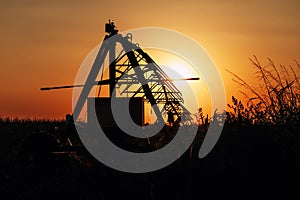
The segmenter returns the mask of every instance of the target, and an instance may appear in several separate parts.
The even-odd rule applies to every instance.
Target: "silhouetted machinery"
[[[87,118],[88,124],[95,120],[90,117],[89,113],[91,101],[95,100],[96,112],[100,112],[104,118],[100,119],[102,127],[107,127],[116,126],[113,119],[111,111],[111,96],[116,95],[116,101],[126,101],[126,98],[130,98],[129,108],[131,117],[136,124],[144,126],[144,103],[150,103],[158,121],[164,120],[163,116],[166,114],[170,115],[174,115],[178,122],[188,124],[192,122],[191,114],[183,105],[183,100],[181,92],[175,86],[172,81],[161,68],[157,65],[153,59],[136,44],[132,43],[132,36],[130,33],[125,36],[120,35],[113,21],[109,21],[105,26],[106,35],[95,60],[89,73],[86,82],[82,85],[77,85],[54,87],[41,88],[41,90],[46,90],[77,87],[83,87],[73,111],[73,119],[76,121],[86,101],[88,106],[87,113]],[[100,90],[103,85],[109,85],[109,97],[100,97],[100,91],[98,97],[87,97],[94,86],[99,86]],[[106,79],[96,80],[105,62],[107,55],[109,60],[109,77]],[[116,44],[122,47],[121,52],[116,55]],[[114,88],[118,88],[118,94],[114,93]],[[186,80],[197,80],[200,78],[190,78]],[[157,105],[162,104],[161,108]]]

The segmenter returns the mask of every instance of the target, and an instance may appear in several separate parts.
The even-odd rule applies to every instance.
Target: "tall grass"
[[[236,122],[240,124],[271,124],[282,125],[299,123],[300,117],[300,85],[299,76],[300,66],[299,62],[295,61],[295,65],[287,67],[283,65],[277,65],[269,58],[267,65],[264,67],[255,55],[250,61],[254,67],[255,67],[259,85],[255,87],[250,85],[236,74],[228,70],[227,71],[233,76],[233,80],[237,83],[244,89],[242,93],[247,99],[245,105],[233,96],[232,99],[232,105],[228,104],[230,109],[227,116],[227,122]]]

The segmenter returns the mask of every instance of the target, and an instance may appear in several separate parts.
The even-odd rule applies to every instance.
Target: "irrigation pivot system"
[[[119,34],[114,22],[110,21],[104,25],[106,34],[86,80],[84,84],[53,87],[45,87],[40,90],[48,90],[68,88],[79,87],[83,87],[73,110],[72,116],[74,121],[76,121],[93,87],[99,87],[99,91],[98,96],[93,98],[98,99],[95,104],[106,104],[100,107],[110,107],[110,101],[111,97],[120,98],[140,99],[139,104],[150,103],[158,121],[164,121],[164,114],[172,115],[183,124],[190,124],[192,121],[191,113],[184,107],[182,94],[176,87],[173,82],[154,60],[140,47],[132,42],[132,36],[129,32],[126,36]],[[103,85],[109,86],[109,97],[101,97],[100,92]],[[103,79],[103,70],[107,57],[109,61],[108,72],[108,78]],[[140,118],[144,118],[144,114],[139,112],[144,112],[144,108],[134,113]],[[144,120],[133,119],[135,122],[140,121],[138,124],[144,126]],[[199,78],[187,78],[182,80],[199,80]],[[119,52],[116,51],[116,46],[121,47]],[[96,80],[100,73],[101,80]],[[116,87],[118,92],[113,92]]]

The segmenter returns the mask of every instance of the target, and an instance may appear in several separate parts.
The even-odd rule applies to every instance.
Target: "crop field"
[[[95,159],[82,145],[74,129],[70,130],[62,120],[46,120],[0,118],[0,194],[11,199],[121,199],[191,199],[196,197],[200,198],[204,193],[212,194],[208,191],[224,188],[228,191],[244,188],[249,192],[255,192],[259,187],[274,186],[272,190],[281,189],[294,181],[298,181],[300,176],[300,108],[299,83],[297,73],[284,67],[278,68],[270,61],[269,68],[263,68],[257,60],[253,59],[253,64],[257,68],[263,84],[261,93],[245,82],[231,71],[237,82],[250,91],[247,101],[241,101],[234,97],[228,107],[225,124],[221,136],[213,150],[205,158],[199,159],[198,153],[211,120],[217,120],[217,115],[205,120],[203,109],[199,109],[198,117],[199,123],[190,126],[198,126],[198,131],[194,142],[180,158],[167,167],[153,172],[138,174],[116,171],[104,165]],[[176,133],[177,124],[172,127],[166,125],[157,137],[150,138],[150,143],[146,140],[137,140],[130,143],[139,146],[145,151],[153,151],[162,147],[173,138]],[[69,148],[63,143],[67,133],[78,148]],[[116,133],[114,139],[119,138]],[[231,180],[234,184],[228,184]]]

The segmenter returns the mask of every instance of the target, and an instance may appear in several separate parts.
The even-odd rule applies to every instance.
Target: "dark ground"
[[[203,198],[205,194],[212,196],[219,195],[231,197],[244,197],[237,195],[242,191],[245,196],[261,194],[276,196],[280,193],[292,194],[299,185],[300,179],[300,134],[299,127],[295,125],[273,126],[250,126],[246,127],[226,124],[223,130],[221,137],[213,150],[207,157],[200,160],[197,156],[203,136],[201,129],[194,142],[192,154],[190,149],[170,166],[154,172],[141,174],[132,174],[117,171],[105,166],[94,159],[84,149],[75,153],[52,154],[48,156],[47,151],[59,151],[60,147],[51,139],[63,137],[59,134],[65,131],[64,122],[42,121],[8,121],[2,120],[0,126],[0,187],[0,199],[55,199],[59,198],[82,199],[180,199]]]

